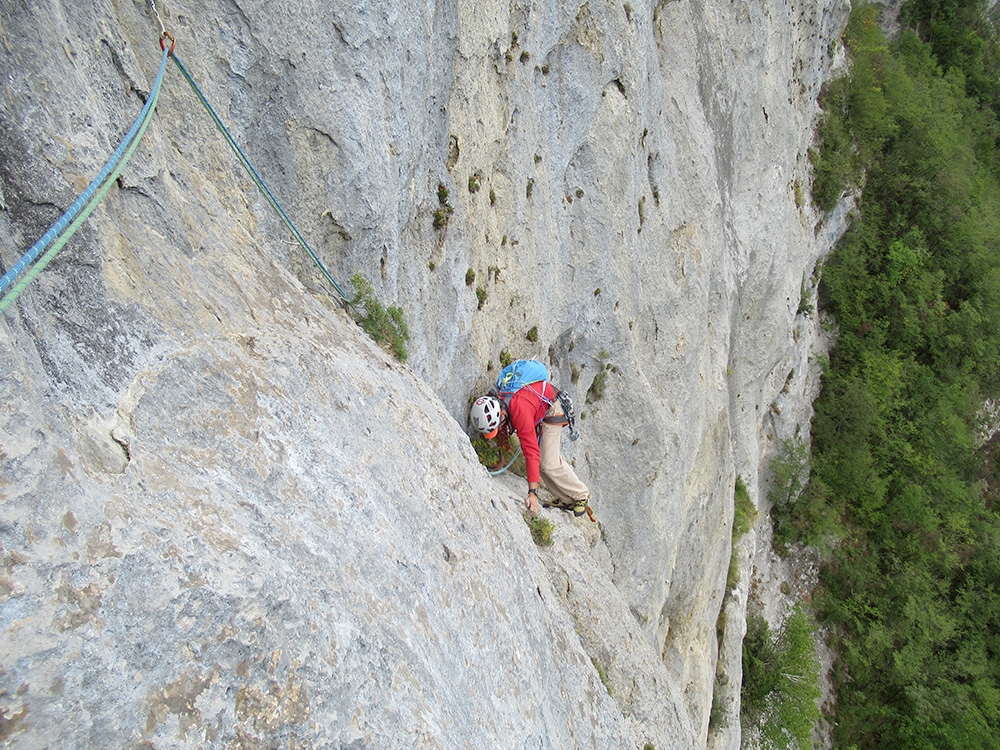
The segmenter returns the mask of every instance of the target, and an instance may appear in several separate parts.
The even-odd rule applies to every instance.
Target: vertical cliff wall
[[[397,365],[361,334],[245,175],[172,63],[152,125],[130,164],[86,225],[0,322],[1,462],[0,732],[15,745],[195,745],[641,747],[704,746],[717,672],[730,716],[710,742],[736,747],[741,588],[720,655],[717,628],[730,552],[733,482],[739,473],[755,493],[775,413],[813,388],[805,366],[809,326],[799,311],[816,263],[838,229],[808,208],[808,155],[819,87],[834,62],[846,8],[842,2],[448,2],[398,8],[335,2],[158,2],[158,20],[145,2],[54,2],[39,7],[5,3],[0,11],[0,258],[8,269],[96,174],[148,97],[159,56],[159,19],[177,40],[176,50],[289,213],[342,284],[360,271],[386,303],[402,306],[411,332],[409,364]],[[519,481],[489,479],[464,439],[467,400],[496,371],[503,353],[542,358],[582,408],[581,439],[565,449],[592,490],[601,529],[554,513],[556,544],[539,552],[519,516]],[[599,373],[604,395],[583,403]]]

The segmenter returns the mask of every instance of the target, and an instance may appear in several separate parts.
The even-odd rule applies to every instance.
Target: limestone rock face
[[[248,178],[175,65],[169,61],[155,118],[129,164],[90,219],[0,321],[0,736],[14,747],[229,746],[368,747],[737,747],[743,581],[719,635],[731,544],[733,483],[740,474],[754,495],[782,410],[806,422],[817,375],[808,366],[815,265],[844,225],[810,210],[808,157],[820,86],[835,64],[847,3],[707,0],[405,3],[55,0],[0,9],[0,259],[6,271],[100,171],[150,94],[160,57],[160,22],[177,42],[175,50],[286,210],[343,287],[359,271],[385,303],[403,308],[410,330],[409,361],[400,365],[364,336]],[[540,550],[521,518],[523,481],[485,473],[466,437],[466,407],[507,356],[542,358],[579,406],[582,438],[563,447],[590,488],[600,526],[553,511],[554,545]],[[725,720],[708,725],[715,692]]]

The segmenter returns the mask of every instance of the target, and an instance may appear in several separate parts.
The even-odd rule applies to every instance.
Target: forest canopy
[[[1000,395],[1000,73],[995,35],[982,0],[910,0],[901,10],[902,31],[890,42],[881,32],[875,6],[854,7],[845,35],[851,73],[825,85],[814,165],[813,201],[827,211],[850,189],[857,197],[857,218],[822,270],[819,309],[832,318],[837,333],[813,419],[810,480],[795,502],[780,510],[784,541],[800,540],[827,549],[814,602],[819,618],[833,626],[836,667],[835,747],[869,748],[1000,748],[1000,464],[997,438],[984,428],[984,406]]]

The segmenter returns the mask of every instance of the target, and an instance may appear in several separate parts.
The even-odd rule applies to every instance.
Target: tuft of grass
[[[736,545],[737,540],[752,529],[758,516],[758,512],[741,477],[738,476],[735,483],[734,498],[734,516],[732,530],[732,549],[727,578],[727,588],[733,588],[739,581],[739,563]]]
[[[735,483],[734,496],[734,512],[733,533],[734,539],[738,538],[751,530],[758,517],[758,511],[751,498],[748,489],[740,476],[738,476]]]
[[[586,394],[585,403],[592,404],[604,398],[606,386],[606,371],[613,369],[609,362],[610,354],[605,350],[601,350],[598,356],[599,364],[598,371],[591,383]]]
[[[499,355],[501,367],[505,367],[513,362],[512,355],[506,350],[502,350]]]
[[[384,307],[374,294],[372,286],[359,272],[351,278],[351,283],[357,293],[352,301],[355,319],[361,327],[373,340],[390,353],[400,362],[405,362],[408,357],[404,343],[410,338],[408,328],[403,318],[403,310],[397,306]]]
[[[800,300],[797,312],[807,318],[811,316],[815,309],[815,307],[810,298],[807,282],[807,278],[804,272],[800,288]]]
[[[475,281],[476,277],[476,273],[473,268],[469,268],[466,273],[465,278],[465,284],[470,287]]]
[[[721,699],[723,693],[724,679],[723,675],[717,674],[715,678],[713,689],[713,699],[709,719],[709,733],[727,726],[725,706]]]
[[[487,298],[487,292],[486,288],[482,286],[478,286],[476,290],[477,304],[477,310],[481,310],[483,307]]]
[[[535,343],[538,339],[538,326],[533,326],[526,334],[526,339],[530,342]]]
[[[442,184],[439,184],[437,192],[440,207],[433,212],[433,225],[435,229],[441,229],[448,225],[451,216],[454,212],[454,208],[448,203],[449,191],[447,187]]]
[[[610,696],[614,697],[614,690],[607,673],[600,663],[596,659],[592,659],[593,666],[594,666],[602,683]]]
[[[469,439],[480,463],[491,471],[501,469],[514,459],[508,470],[513,475],[524,477],[526,473],[526,465],[523,455],[516,455],[519,448],[519,442],[516,435],[509,436],[506,443],[499,439],[488,440],[477,432],[473,432]],[[488,368],[492,370],[492,361]],[[470,407],[474,398],[470,398]]]
[[[440,229],[446,227],[450,221],[450,217],[454,210],[450,207],[436,209],[433,213],[433,227],[436,229]]]
[[[550,521],[539,514],[533,518],[526,512],[522,515],[528,525],[533,539],[538,546],[545,547],[552,545],[552,533],[554,529],[554,524]]]

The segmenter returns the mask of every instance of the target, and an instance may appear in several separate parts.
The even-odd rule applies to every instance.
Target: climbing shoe
[[[565,503],[557,497],[555,497],[542,503],[542,508],[557,508],[560,510],[573,510],[573,503]]]
[[[588,500],[572,501],[563,501],[557,498],[552,499],[542,503],[542,507],[547,508],[551,507],[573,513],[577,517],[583,516],[587,511]]]

